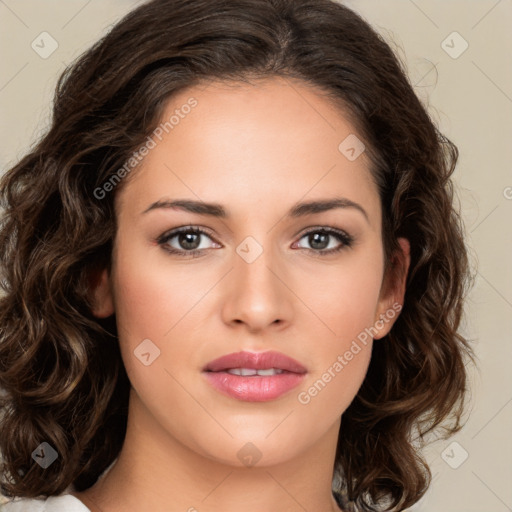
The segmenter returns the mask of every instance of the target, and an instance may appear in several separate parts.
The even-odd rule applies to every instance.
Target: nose
[[[256,333],[269,328],[282,329],[292,322],[293,310],[293,294],[287,284],[286,274],[284,262],[279,260],[270,250],[264,249],[261,255],[254,261],[248,262],[237,254],[234,255],[234,265],[225,283],[222,310],[222,318],[225,324],[232,326],[243,325],[250,333]]]

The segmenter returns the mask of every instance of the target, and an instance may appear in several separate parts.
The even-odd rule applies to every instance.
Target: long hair
[[[4,294],[0,300],[0,413],[1,491],[7,496],[33,497],[60,494],[72,483],[78,491],[88,489],[119,454],[125,435],[130,384],[120,356],[115,316],[101,321],[92,315],[91,287],[101,269],[110,267],[116,224],[113,202],[124,181],[107,194],[102,186],[114,177],[155,129],[170,97],[179,91],[207,80],[240,81],[278,76],[298,79],[320,90],[350,117],[366,145],[382,206],[384,246],[388,271],[400,236],[411,243],[411,263],[407,279],[404,306],[389,335],[375,344],[366,379],[344,415],[334,464],[339,488],[360,510],[404,509],[418,501],[430,484],[430,472],[414,441],[442,429],[446,437],[460,429],[467,396],[466,357],[474,358],[469,342],[458,331],[470,277],[461,219],[455,208],[451,177],[459,155],[456,146],[440,133],[409,83],[403,65],[383,39],[356,12],[329,0],[153,0],[136,8],[62,74],[57,85],[50,128],[28,154],[3,176],[0,185],[0,203],[4,210],[0,228],[0,269]],[[58,460],[43,470],[30,455],[45,440],[58,451]]]

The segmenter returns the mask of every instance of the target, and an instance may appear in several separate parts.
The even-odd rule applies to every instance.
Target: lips
[[[307,371],[305,367],[295,360],[279,352],[271,351],[257,353],[243,351],[234,353],[226,355],[212,361],[206,365],[203,371],[218,372],[226,371],[232,369],[242,369],[265,370],[274,369],[292,373],[303,374]]]
[[[273,400],[285,394],[302,382],[307,372],[306,368],[295,360],[281,353],[273,351],[257,353],[243,351],[226,355],[212,361],[203,368],[203,374],[209,384],[222,394],[238,400],[253,402],[261,402]]]

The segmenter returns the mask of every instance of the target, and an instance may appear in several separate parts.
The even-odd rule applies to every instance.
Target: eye
[[[206,249],[222,247],[218,243],[214,242],[209,233],[201,228],[189,226],[184,226],[163,234],[157,239],[157,243],[163,247],[163,249],[170,253],[185,256],[195,256],[199,255]],[[208,238],[212,244],[208,244]]]
[[[208,249],[222,247],[219,243],[215,242],[210,234],[203,229],[193,226],[184,226],[163,234],[156,241],[166,252],[180,256],[196,257],[200,256]],[[336,253],[352,245],[353,241],[353,237],[345,232],[332,228],[323,227],[311,230],[304,234],[292,247],[295,248],[303,248],[317,255],[326,255]],[[302,239],[311,248],[301,246]]]
[[[304,248],[320,255],[332,254],[338,252],[347,247],[351,246],[353,242],[353,237],[343,231],[331,228],[327,228],[323,227],[308,231],[300,239],[298,243],[299,245],[303,239],[310,247],[306,247],[298,246],[300,248]],[[293,248],[297,248],[296,243]]]

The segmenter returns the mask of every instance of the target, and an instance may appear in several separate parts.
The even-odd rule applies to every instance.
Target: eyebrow
[[[160,199],[152,204],[141,213],[144,214],[156,209],[178,209],[193,213],[220,218],[227,218],[229,216],[224,207],[217,203],[208,203],[199,201],[184,199],[174,200]],[[337,197],[330,199],[312,201],[299,203],[293,206],[287,213],[288,217],[295,218],[340,208],[352,208],[362,213],[366,220],[369,221],[368,215],[365,209],[359,204],[346,198]]]

